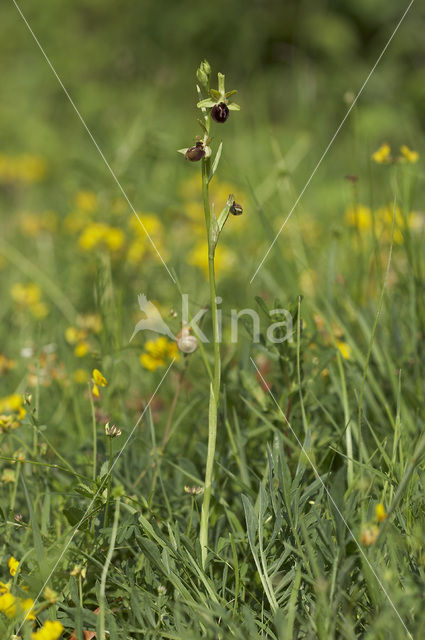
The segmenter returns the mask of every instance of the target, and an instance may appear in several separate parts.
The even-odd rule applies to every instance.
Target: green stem
[[[112,438],[108,436],[109,459],[108,468],[108,476],[107,493],[105,510],[104,517],[104,528],[107,526],[109,505],[111,489],[111,485],[112,479],[111,475],[112,461],[113,456],[112,455]]]
[[[105,622],[106,614],[106,582],[108,571],[112,558],[113,553],[114,551],[119,519],[120,503],[118,499],[115,508],[115,512],[114,519],[108,552],[102,572],[99,594],[99,602],[100,606],[98,627],[100,640],[105,640],[106,636]]]
[[[88,382],[88,387],[92,419],[92,427],[93,449],[93,456],[92,473],[93,481],[96,482],[97,468],[97,440],[96,423],[95,410],[92,392],[90,385]]]
[[[213,471],[217,430],[217,414],[220,390],[221,368],[218,319],[216,299],[216,288],[214,267],[215,247],[215,240],[212,236],[210,207],[208,189],[209,165],[209,159],[202,159],[202,185],[204,209],[208,243],[208,253],[210,300],[212,315],[214,350],[214,363],[213,380],[210,386],[210,392],[208,426],[208,444],[203,501],[201,513],[200,532],[200,539],[202,562],[203,567],[205,568],[208,546],[209,509],[211,496]]]

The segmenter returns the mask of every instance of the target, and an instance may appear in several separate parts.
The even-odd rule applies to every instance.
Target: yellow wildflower
[[[344,359],[350,359],[351,357],[352,350],[349,344],[344,341],[338,340],[336,342],[337,347]]]
[[[93,387],[92,392],[94,396],[99,397],[100,393],[99,392],[99,386],[102,387],[106,387],[108,383],[106,379],[101,372],[97,369],[93,369],[92,376]]]
[[[43,626],[35,632],[34,631],[31,635],[32,640],[58,640],[62,634],[64,628],[62,624],[58,621],[46,621]]]
[[[391,148],[387,143],[383,143],[380,148],[372,154],[373,161],[379,164],[389,163],[392,160],[391,155]]]
[[[73,345],[85,339],[87,335],[87,332],[81,329],[79,329],[73,326],[69,326],[65,331],[65,338],[67,342],[71,345]]]
[[[161,255],[165,260],[167,257],[167,252],[164,245],[164,228],[162,223],[154,213],[138,213],[138,218],[132,216],[129,220],[129,226],[131,231],[131,235],[135,234],[137,238],[130,242],[127,255],[127,260],[133,264],[139,264],[147,253],[156,253],[150,240],[153,242]]]
[[[30,154],[23,154],[17,158],[18,179],[24,182],[36,182],[42,180],[45,176],[47,167],[45,161],[42,157]]]
[[[11,294],[13,299],[22,310],[28,308],[31,312],[33,316],[39,319],[44,317],[48,314],[48,309],[45,303],[41,302],[41,288],[35,283],[30,283],[26,285],[19,283],[15,283],[11,289]]]
[[[113,251],[118,251],[124,244],[125,238],[123,232],[118,228],[112,227],[104,223],[89,223],[80,236],[78,242],[80,248],[89,251],[103,245]]]
[[[5,420],[9,414],[11,419],[21,420],[26,416],[26,411],[23,406],[23,397],[19,394],[12,394],[2,398],[0,398],[0,412],[2,420]]]
[[[20,607],[25,616],[27,620],[35,620],[35,614],[33,613],[34,607],[34,601],[32,598],[28,598],[24,600],[20,600]]]
[[[383,522],[387,517],[387,513],[386,513],[384,505],[382,503],[378,503],[375,509],[376,517],[378,521],[379,522]]]
[[[85,228],[79,238],[78,243],[80,248],[84,250],[91,250],[95,248],[100,245],[103,241],[107,230],[107,225],[103,223],[91,223]]]
[[[105,233],[105,242],[108,248],[112,251],[117,251],[123,247],[125,241],[125,237],[123,233],[120,228],[109,227]]]
[[[347,208],[345,215],[345,219],[348,225],[356,228],[360,231],[367,231],[371,229],[373,220],[372,217],[372,212],[370,208],[364,205],[360,204],[356,206],[351,206]]]
[[[10,557],[8,561],[8,565],[10,573],[11,576],[15,576],[17,569],[19,565],[19,561],[17,560],[12,556],[13,557]]]
[[[43,158],[39,156],[30,154],[23,154],[15,156],[8,156],[4,154],[0,154],[0,182],[8,183],[18,181],[29,183],[39,181],[45,176],[46,170],[46,164]]]
[[[208,250],[205,242],[197,243],[188,256],[188,262],[193,265],[201,269],[208,278],[208,270],[209,266],[208,261]],[[223,245],[216,247],[215,264],[216,273],[223,271],[229,271],[235,264],[236,260],[236,256],[230,249]]]
[[[89,190],[81,190],[76,193],[74,201],[76,208],[80,211],[88,213],[92,213],[98,209],[98,200],[97,195],[93,192]]]
[[[17,609],[17,599],[11,592],[7,592],[0,596],[0,612],[3,612],[7,617],[12,618],[16,617]]]
[[[402,159],[412,164],[417,162],[419,158],[419,153],[416,151],[411,150],[408,146],[404,145],[400,146],[400,150],[402,154]]]
[[[145,345],[145,352],[141,354],[140,359],[142,366],[150,371],[155,371],[156,369],[166,365],[172,359],[178,360],[179,356],[177,344],[168,340],[164,335],[154,340],[147,341]]]
[[[6,593],[10,592],[11,586],[11,582],[5,583],[4,583],[0,581],[0,595]]]
[[[90,346],[88,342],[86,341],[79,341],[74,350],[74,355],[77,357],[81,358],[85,356],[90,350]]]
[[[72,375],[73,380],[78,384],[83,384],[87,383],[90,377],[88,372],[84,369],[79,369],[75,370]]]

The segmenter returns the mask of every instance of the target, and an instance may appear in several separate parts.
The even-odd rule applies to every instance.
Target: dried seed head
[[[198,141],[195,146],[188,148],[184,155],[185,155],[185,158],[192,162],[198,161],[205,157],[205,151],[204,146],[202,141]]]
[[[184,491],[190,495],[195,496],[193,495],[198,495],[202,493],[203,489],[201,486],[193,486],[185,485],[184,490]]]
[[[218,123],[224,123],[228,119],[229,113],[229,109],[224,102],[220,102],[212,107],[211,111],[211,115],[212,119]]]

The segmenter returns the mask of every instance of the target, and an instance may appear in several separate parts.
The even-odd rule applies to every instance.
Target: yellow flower
[[[24,182],[36,182],[42,180],[45,176],[47,167],[44,159],[40,156],[29,154],[23,154],[17,158],[17,167],[18,179]]]
[[[26,285],[20,283],[15,283],[11,289],[11,294],[13,299],[17,304],[17,305],[23,309],[28,308],[31,312],[33,316],[39,319],[44,317],[47,315],[48,311],[47,305],[41,301],[41,289],[36,283],[30,283]]]
[[[23,397],[18,394],[12,394],[2,398],[0,398],[0,430],[13,429],[20,425],[17,421],[24,419],[26,412],[23,406]]]
[[[417,162],[419,158],[419,153],[410,149],[405,145],[400,146],[400,150],[402,154],[403,159],[409,163],[413,163],[412,164]]]
[[[140,359],[142,366],[150,371],[155,371],[156,369],[166,365],[172,359],[178,360],[179,356],[177,344],[168,340],[166,337],[162,336],[154,340],[147,341],[145,345],[145,352],[141,354]]]
[[[46,170],[46,164],[43,158],[37,155],[25,154],[14,156],[8,156],[2,153],[0,156],[0,182],[10,183],[16,181],[27,182],[29,183],[41,180],[45,176]]]
[[[3,612],[7,617],[12,618],[16,617],[17,609],[17,602],[15,596],[9,592],[7,592],[0,596],[0,612]]]
[[[378,521],[379,522],[383,522],[387,517],[387,513],[386,513],[384,505],[382,503],[378,503],[375,509],[376,517]]]
[[[92,373],[92,377],[93,387],[92,391],[94,396],[99,397],[99,386],[102,387],[106,387],[108,383],[106,379],[103,375],[98,369],[94,369]]]
[[[90,350],[90,346],[88,342],[86,341],[80,341],[76,346],[74,350],[74,352],[75,356],[81,358],[85,356]]]
[[[98,208],[98,200],[97,195],[93,192],[89,190],[81,190],[76,193],[75,198],[75,205],[78,210],[83,212],[90,213],[95,212]]]
[[[58,640],[62,634],[64,628],[62,624],[58,621],[46,621],[43,626],[35,632],[34,631],[31,635],[32,640]]]
[[[387,143],[383,143],[381,147],[372,154],[373,161],[379,164],[388,163],[392,161],[391,154],[391,148]]]
[[[203,242],[197,243],[188,256],[188,262],[193,265],[201,269],[208,278],[208,250],[205,242]],[[223,271],[229,271],[235,264],[236,260],[236,256],[230,249],[223,245],[216,247],[215,264],[216,273]]]
[[[90,377],[88,372],[84,369],[78,369],[73,372],[72,377],[74,381],[78,384],[83,384],[87,383]]]
[[[360,231],[369,231],[372,227],[372,222],[373,222],[371,209],[365,205],[359,204],[360,205],[348,207],[346,211],[345,218],[348,225],[356,228]]]
[[[85,228],[79,238],[78,243],[80,248],[88,251],[93,249],[103,243],[105,236],[105,234],[108,228],[106,224],[100,223],[91,223]]]
[[[4,583],[0,581],[0,594],[2,594],[10,592],[11,586],[11,582],[5,583]]]
[[[33,599],[29,598],[20,601],[20,607],[25,615],[27,620],[35,620],[35,614],[33,613],[34,605],[35,604]]]
[[[19,561],[17,560],[12,556],[13,557],[10,557],[8,561],[8,565],[10,573],[11,576],[15,576],[17,569],[19,565]]]
[[[106,244],[111,251],[117,251],[123,247],[125,241],[125,237],[122,231],[118,228],[110,227],[105,234],[105,240]]]
[[[67,342],[71,345],[73,345],[82,340],[87,336],[87,332],[81,329],[77,329],[77,328],[73,326],[68,326],[65,332],[65,338]]]
[[[118,251],[124,245],[125,239],[123,232],[118,228],[112,227],[103,223],[90,223],[83,231],[79,238],[78,242],[81,249],[89,251],[99,246],[104,246],[108,248],[112,251]]]
[[[136,239],[132,240],[129,245],[127,256],[128,261],[134,264],[138,264],[148,254],[156,253],[149,239],[149,236],[161,255],[165,260],[167,257],[167,252],[164,245],[164,228],[162,223],[154,213],[138,213],[138,218],[132,216],[129,220],[129,226],[131,235],[136,235]],[[144,231],[141,222],[142,222],[145,229]]]
[[[351,357],[352,350],[349,344],[343,341],[337,340],[336,343],[337,347],[344,359],[350,359]]]

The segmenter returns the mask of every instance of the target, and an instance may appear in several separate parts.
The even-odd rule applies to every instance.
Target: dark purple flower
[[[198,161],[205,157],[205,150],[202,141],[198,141],[195,146],[188,148],[184,155],[186,159],[187,159],[192,162]]]
[[[229,109],[223,101],[213,106],[211,110],[211,115],[212,119],[218,123],[224,123],[227,119],[229,115]]]

